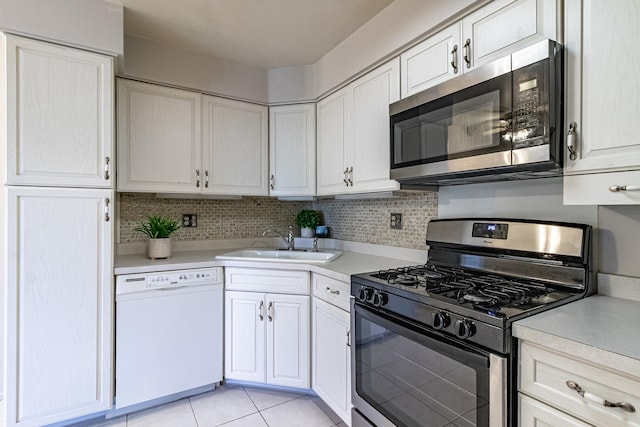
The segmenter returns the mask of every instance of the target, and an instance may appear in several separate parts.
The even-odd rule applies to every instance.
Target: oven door
[[[386,313],[376,312],[352,299],[351,324],[355,345],[352,345],[352,404],[376,426],[427,426],[431,427],[452,426],[506,427],[508,378],[506,359],[433,333],[405,319],[393,317]]]

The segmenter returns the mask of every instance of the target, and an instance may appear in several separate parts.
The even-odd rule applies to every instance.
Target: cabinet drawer
[[[349,302],[350,294],[350,283],[341,281],[321,275],[313,273],[312,276],[313,291],[312,289],[313,296],[319,298],[348,312],[350,311],[350,306]]]
[[[520,391],[591,424],[606,426],[640,426],[640,378],[635,377],[564,354],[560,353],[526,342],[520,342],[520,360],[521,372],[519,380]],[[634,406],[636,411],[632,413],[624,411],[620,408],[607,407],[583,397],[567,386],[567,380],[577,384],[586,392],[612,402],[626,402]]]
[[[582,175],[568,175],[564,177],[564,190],[563,192],[564,204],[569,205],[623,205],[640,204],[640,191],[623,191],[613,192],[608,189],[612,186],[640,186],[640,171],[628,171],[622,172],[599,173]]]
[[[566,427],[590,427],[591,425],[583,422],[573,417],[553,408],[534,399],[528,397],[519,393],[519,414],[520,421],[518,425],[522,427],[538,427],[543,426]]]
[[[250,268],[241,268],[227,267],[225,270],[225,289],[232,290],[263,292],[297,294],[304,294],[308,295],[310,292],[310,285],[309,272],[305,271],[297,271],[270,269]]]

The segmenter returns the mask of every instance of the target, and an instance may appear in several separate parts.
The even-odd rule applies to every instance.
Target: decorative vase
[[[314,228],[304,227],[302,228],[301,229],[301,237],[305,238],[309,238],[314,236]]]
[[[161,259],[170,257],[172,252],[171,239],[169,238],[150,238],[148,242],[148,257],[151,259]]]

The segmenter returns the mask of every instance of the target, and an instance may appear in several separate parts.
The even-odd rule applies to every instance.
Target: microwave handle
[[[576,133],[577,123],[575,122],[570,122],[569,129],[567,135],[567,148],[569,152],[569,157],[571,161],[576,160],[577,156],[577,131]]]

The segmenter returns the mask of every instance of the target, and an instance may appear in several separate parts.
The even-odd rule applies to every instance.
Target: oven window
[[[355,367],[356,393],[382,415],[398,426],[427,426],[431,427],[458,426],[488,426],[488,356],[461,348],[453,344],[437,340],[413,329],[372,314],[365,309],[357,306],[355,322],[356,342]]]
[[[511,130],[510,126],[511,98],[511,73],[463,90],[401,113],[391,116],[392,148],[392,168],[423,164],[507,150],[511,149]]]

